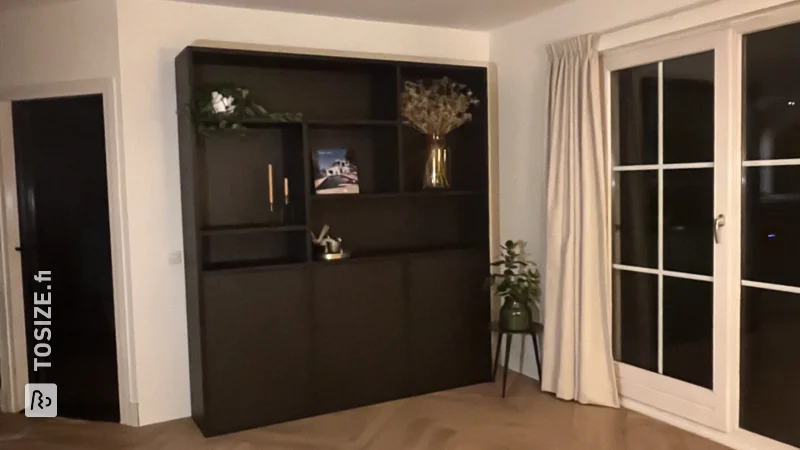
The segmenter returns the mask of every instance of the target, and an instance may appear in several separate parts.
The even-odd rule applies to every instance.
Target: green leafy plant
[[[520,302],[531,304],[538,308],[541,291],[541,284],[540,273],[536,264],[526,259],[523,251],[524,241],[513,241],[509,240],[503,245],[500,259],[491,263],[491,267],[494,272],[487,279],[487,285],[494,287],[496,293],[504,299],[512,298]]]
[[[206,135],[219,131],[234,131],[242,133],[246,128],[244,124],[246,120],[256,118],[285,122],[302,121],[302,113],[276,113],[267,111],[264,107],[252,100],[249,89],[228,84],[219,85],[209,85],[198,88],[194,93],[193,98],[188,108],[198,133]]]

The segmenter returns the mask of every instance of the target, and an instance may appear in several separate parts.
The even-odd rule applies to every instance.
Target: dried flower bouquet
[[[439,135],[443,136],[473,119],[469,111],[470,107],[479,103],[472,91],[468,89],[466,85],[457,83],[445,77],[427,84],[423,81],[413,82],[406,80],[402,97],[402,114],[407,119],[405,123],[427,135]]]

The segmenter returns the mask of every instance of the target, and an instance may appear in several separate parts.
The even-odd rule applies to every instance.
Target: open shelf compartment
[[[448,153],[449,180],[452,189],[463,191],[484,191],[488,189],[486,168],[488,163],[488,124],[487,91],[481,88],[487,84],[486,71],[465,67],[448,67],[426,64],[403,63],[400,68],[401,91],[404,82],[409,81],[416,82],[422,80],[426,82],[446,77],[458,83],[464,84],[472,90],[479,103],[470,110],[473,117],[471,121],[448,134],[444,139]],[[427,137],[412,127],[403,124],[401,128],[401,153],[404,192],[422,191],[428,147]]]
[[[302,125],[287,126],[248,129],[244,135],[229,133],[214,134],[202,138],[199,143],[199,170],[202,177],[200,184],[200,206],[204,230],[245,228],[255,223],[260,227],[275,226],[302,225],[306,224],[305,191],[305,176],[303,166],[303,146]],[[270,203],[270,164],[272,168],[272,203]],[[284,182],[288,183],[288,197],[284,194],[287,190]]]
[[[249,52],[227,51],[198,51],[195,55],[194,77],[196,85],[213,84],[229,84],[250,88],[252,99],[271,112],[285,112],[302,113],[305,120],[397,120],[397,98],[395,94],[397,81],[397,71],[395,66],[388,62],[363,60],[343,61],[335,58],[321,57],[300,57],[288,54],[255,55]]]
[[[398,254],[404,251],[414,252],[426,249],[455,248],[485,248],[488,234],[488,223],[483,212],[487,209],[486,197],[478,195],[448,196],[400,196],[383,198],[379,201],[344,202],[330,201],[312,203],[311,230],[317,232],[326,224],[330,226],[330,231],[334,236],[342,238],[344,249],[356,255],[385,254]]]
[[[259,267],[290,264],[298,264],[307,262],[307,248],[308,234],[304,229],[297,231],[275,232],[266,231],[243,234],[222,234],[208,235],[203,238],[204,245],[203,266],[204,271],[211,271]]]
[[[312,174],[311,193],[318,196],[337,195],[343,190],[340,176],[324,172],[333,151],[337,151],[346,156],[347,160],[357,168],[359,193],[370,194],[395,193],[399,192],[399,164],[397,127],[370,126],[333,127],[329,126],[310,126],[308,139]]]

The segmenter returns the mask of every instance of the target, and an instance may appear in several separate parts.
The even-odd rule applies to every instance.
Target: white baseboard
[[[642,414],[710,440],[737,450],[797,450],[797,448],[766,438],[744,430],[738,429],[728,433],[693,422],[658,409],[624,397],[621,401],[622,407]]]

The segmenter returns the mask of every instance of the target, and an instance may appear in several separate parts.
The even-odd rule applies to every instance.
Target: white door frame
[[[122,424],[137,426],[139,421],[136,394],[129,255],[125,193],[124,159],[119,131],[118,87],[113,77],[7,88],[0,88],[0,203],[0,339],[5,342],[0,348],[0,375],[4,381],[0,390],[0,411],[15,412],[24,408],[24,386],[28,381],[25,326],[20,254],[13,249],[20,243],[11,105],[13,101],[97,94],[102,95],[104,114],[112,267],[120,420]]]
[[[694,276],[692,277],[714,282],[713,301],[713,391],[622,363],[616,363],[622,396],[694,421],[709,427],[724,431],[731,430],[730,404],[731,382],[728,367],[732,345],[730,329],[731,315],[729,298],[739,293],[732,289],[738,276],[730,261],[738,248],[731,240],[737,236],[727,224],[722,233],[722,244],[714,244],[714,277]],[[737,138],[732,138],[736,133],[733,111],[735,100],[732,75],[735,59],[732,49],[734,35],[729,29],[699,34],[692,33],[686,36],[674,36],[653,41],[639,46],[604,52],[603,57],[605,83],[607,142],[609,179],[613,179],[613,171],[645,168],[640,165],[613,169],[613,140],[616,134],[612,128],[611,71],[670,59],[711,50],[715,50],[715,135],[714,162],[707,164],[715,170],[714,215],[724,214],[729,224],[737,220],[731,210],[733,203],[729,166]],[[631,268],[615,265],[619,268],[649,273],[671,275],[662,270]],[[687,168],[707,165],[702,164],[672,164],[673,168]],[[652,167],[666,167],[660,161]],[[609,207],[614,206],[611,196],[608,200]],[[659,117],[659,128],[663,127]],[[609,218],[614,217],[611,209]]]
[[[800,4],[794,3],[752,13],[663,37],[608,50],[603,53],[605,58],[616,58],[627,53],[646,52],[651,46],[666,42],[673,42],[720,32],[726,33],[729,41],[728,66],[730,73],[728,99],[728,115],[734,125],[728,137],[731,152],[728,158],[729,170],[728,196],[731,200],[726,216],[725,236],[735,243],[729,254],[729,292],[727,300],[727,330],[723,331],[727,345],[725,373],[727,380],[727,420],[721,426],[710,426],[678,411],[668,409],[653,401],[654,397],[627,396],[624,388],[622,403],[625,407],[642,413],[734,448],[745,450],[796,450],[790,446],[740,428],[739,423],[739,402],[741,275],[741,216],[742,130],[740,125],[742,116],[742,35],[800,22]],[[611,121],[606,120],[609,149],[612,136]],[[606,93],[610,93],[610,79],[606,77]],[[667,404],[676,400],[665,393]],[[610,103],[607,103],[606,117],[610,118]]]

